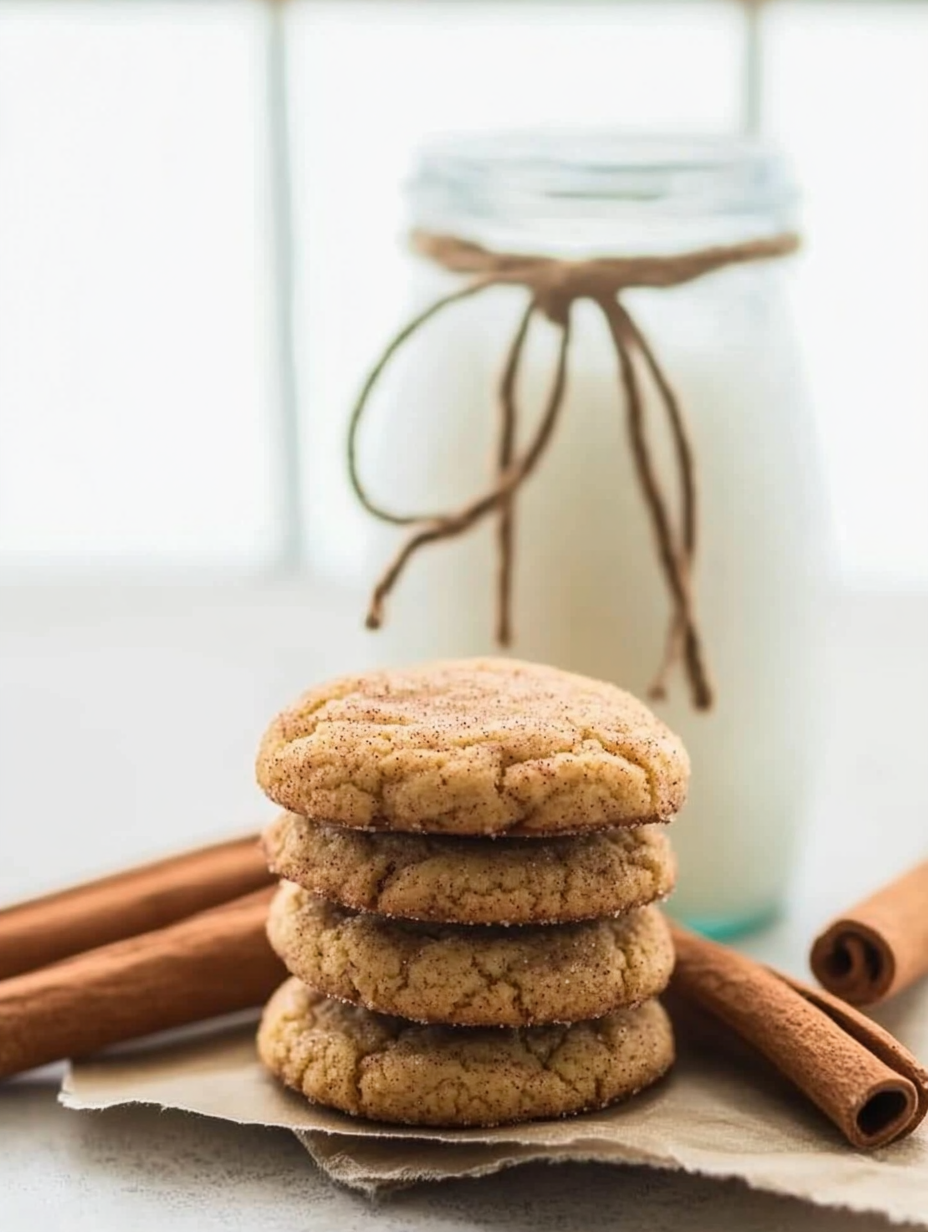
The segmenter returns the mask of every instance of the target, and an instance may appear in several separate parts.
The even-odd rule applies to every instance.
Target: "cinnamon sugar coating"
[[[640,908],[614,919],[560,925],[507,927],[425,924],[354,912],[323,900],[290,883],[283,883],[271,906],[267,929],[271,944],[290,972],[314,989],[332,997],[414,1021],[464,1026],[518,1026],[596,1018],[622,1007],[634,1006],[664,991],[673,969],[674,952],[667,924],[657,907]]]
[[[643,703],[617,687],[553,668],[511,660],[493,658],[442,662],[400,671],[383,671],[342,678],[308,691],[274,720],[260,743],[256,777],[267,795],[283,807],[311,818],[353,827],[452,834],[550,836],[670,819],[684,804],[690,765],[683,744]]]
[[[416,1025],[328,999],[291,978],[274,994],[265,1010],[258,1036],[259,1055],[271,1072],[312,1101],[355,1115],[391,1123],[440,1126],[486,1126],[567,1115],[600,1108],[633,1094],[660,1078],[674,1062],[674,1043],[669,1019],[657,1001],[574,1026],[550,1026],[507,1030]]]
[[[446,923],[479,924],[558,923],[613,916],[668,896],[675,882],[675,862],[665,827],[656,825],[626,827],[580,836],[545,839],[483,838],[364,831],[315,822],[287,812],[266,828],[262,841],[271,871],[326,899],[348,907],[392,917]]]

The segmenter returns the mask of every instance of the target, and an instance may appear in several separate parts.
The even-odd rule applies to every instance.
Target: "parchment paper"
[[[854,1210],[878,1211],[896,1221],[908,1220],[928,1227],[928,1134],[924,1126],[909,1139],[873,1153],[856,1153],[825,1118],[747,1049],[715,1034],[711,1042],[696,1029],[678,1030],[679,1060],[671,1075],[657,1087],[609,1111],[560,1120],[486,1130],[417,1131],[366,1123],[310,1104],[277,1084],[261,1068],[253,1047],[254,1023],[238,1023],[184,1039],[151,1042],[72,1066],[59,1098],[70,1109],[102,1109],[127,1103],[147,1103],[242,1123],[284,1127],[294,1131],[313,1159],[335,1180],[370,1193],[429,1179],[486,1174],[530,1160],[573,1160],[644,1165],[743,1180],[753,1187]],[[876,1016],[923,1060],[928,1056],[928,988],[923,987],[897,999]]]

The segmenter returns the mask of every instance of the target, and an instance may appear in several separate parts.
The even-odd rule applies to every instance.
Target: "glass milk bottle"
[[[814,435],[781,286],[784,260],[735,261],[676,285],[630,286],[617,296],[649,345],[687,420],[698,501],[698,549],[688,582],[715,694],[711,710],[697,710],[679,665],[655,708],[686,742],[694,764],[690,800],[672,833],[681,866],[672,912],[710,933],[727,936],[771,918],[782,901],[804,817],[816,740],[820,647],[817,619],[827,541]],[[672,600],[630,435],[628,392],[603,313],[595,301],[579,296],[531,319],[512,392],[519,412],[511,456],[523,454],[540,423],[556,369],[562,318],[571,324],[562,403],[551,439],[512,501],[511,654],[610,680],[644,697],[666,645]],[[499,254],[560,259],[571,267],[596,258],[671,257],[780,237],[791,230],[795,193],[782,162],[769,151],[729,140],[639,140],[573,133],[448,139],[425,150],[409,189],[412,225],[419,237],[446,237]],[[501,368],[529,296],[517,277],[447,305],[400,345],[372,391],[358,433],[356,464],[372,502],[400,513],[438,515],[458,510],[494,484]],[[382,664],[496,652],[500,522],[497,509],[460,533],[420,546],[387,596],[372,650]],[[656,379],[636,354],[651,463],[676,526],[683,515],[673,442],[659,407]],[[416,259],[408,315],[465,285],[462,276],[429,259]],[[371,586],[408,532],[370,517],[361,575]]]

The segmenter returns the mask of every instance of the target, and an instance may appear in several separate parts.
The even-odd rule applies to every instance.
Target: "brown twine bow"
[[[469,281],[413,318],[391,341],[365,381],[351,415],[348,436],[349,477],[356,496],[369,513],[388,524],[415,527],[375,585],[367,615],[368,629],[382,625],[385,603],[412,556],[427,544],[461,535],[493,512],[498,513],[497,640],[504,647],[512,640],[511,607],[515,495],[534,472],[553,435],[564,398],[571,333],[570,309],[577,299],[590,299],[604,316],[618,361],[620,384],[625,398],[629,439],[639,483],[650,516],[659,560],[674,606],[662,660],[649,695],[663,698],[669,672],[679,659],[684,663],[694,706],[708,710],[714,698],[694,610],[692,572],[697,543],[697,495],[693,450],[679,403],[650,346],[618,296],[631,287],[661,288],[680,285],[722,268],[786,255],[798,249],[799,237],[792,233],[667,256],[607,257],[578,261],[493,251],[453,236],[419,232],[412,235],[413,249],[450,271],[469,276]],[[529,290],[530,298],[505,357],[499,388],[500,415],[495,484],[457,511],[428,514],[398,514],[372,501],[358,476],[357,435],[370,395],[395,353],[432,318],[451,305],[499,285],[519,285]],[[541,313],[561,330],[554,376],[537,429],[521,454],[516,452],[517,419],[516,386],[522,356],[532,318]],[[679,487],[680,525],[674,529],[668,502],[652,460],[646,427],[646,410],[638,368],[642,361],[663,405],[671,437]]]

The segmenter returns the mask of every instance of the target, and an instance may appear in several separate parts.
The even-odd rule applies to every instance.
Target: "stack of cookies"
[[[287,809],[263,836],[270,868],[284,879],[267,923],[271,944],[293,974],[266,1006],[257,1042],[267,1068],[313,1101],[379,1121],[427,1125],[488,1125],[557,1116],[603,1107],[656,1081],[674,1060],[668,1017],[655,999],[671,977],[674,947],[656,902],[672,890],[675,864],[662,825],[683,805],[690,766],[682,744],[641,702],[613,686],[546,667],[500,659],[458,661],[344,678],[310,691],[273,721],[263,740],[256,765],[260,784],[270,798]]]

